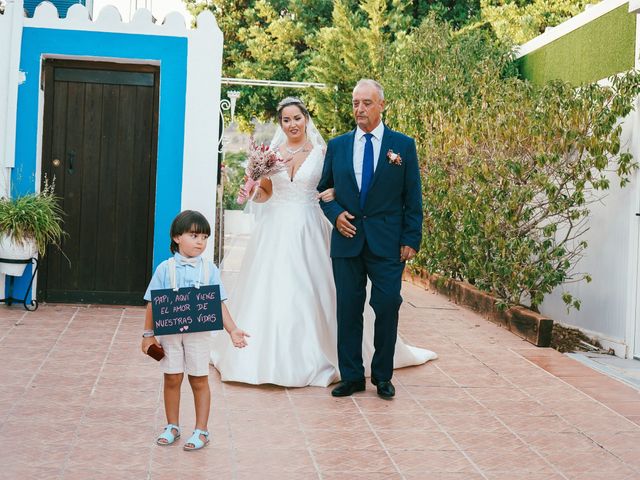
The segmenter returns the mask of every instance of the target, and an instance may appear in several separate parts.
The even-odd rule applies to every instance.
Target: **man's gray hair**
[[[384,100],[384,91],[382,85],[378,82],[372,79],[360,79],[357,83],[353,90],[355,91],[359,86],[363,85],[367,85],[372,86],[377,89],[378,92],[381,100]]]

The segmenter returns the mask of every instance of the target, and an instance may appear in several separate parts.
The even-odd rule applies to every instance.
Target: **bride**
[[[219,370],[222,380],[256,384],[270,383],[289,387],[326,386],[339,380],[337,352],[336,296],[329,250],[332,227],[320,209],[318,198],[327,202],[333,197],[332,189],[318,195],[316,188],[322,172],[325,143],[315,126],[304,103],[297,98],[289,97],[281,101],[277,109],[278,129],[270,145],[287,161],[287,169],[261,180],[250,193],[260,206],[256,224],[246,249],[240,270],[227,303],[235,321],[251,334],[253,341],[244,349],[235,349],[222,335],[214,335],[211,363]],[[407,345],[398,337],[394,359],[394,368],[421,364],[436,357],[436,353]],[[373,310],[366,311],[363,341],[364,365],[370,365],[373,352]],[[223,266],[223,280],[228,282]]]

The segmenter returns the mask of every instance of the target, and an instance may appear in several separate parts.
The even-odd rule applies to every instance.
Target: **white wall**
[[[591,283],[581,282],[562,286],[546,297],[541,307],[542,313],[565,325],[575,326],[597,337],[608,347],[614,348],[619,356],[627,356],[626,346],[630,343],[628,325],[635,322],[635,316],[629,307],[630,302],[635,302],[634,293],[631,283],[635,284],[635,252],[638,248],[637,237],[637,227],[640,217],[634,216],[638,210],[638,174],[634,174],[632,182],[620,189],[618,176],[612,173],[608,175],[611,187],[607,192],[595,192],[605,197],[599,202],[592,204],[588,225],[589,229],[583,238],[589,243],[584,256],[577,265],[576,271],[590,273],[593,279]],[[623,149],[634,151],[633,127],[636,123],[636,114],[632,113],[624,122],[621,143]],[[573,309],[568,312],[561,298],[562,291],[567,291],[582,301],[581,309],[577,311]]]
[[[14,166],[16,124],[17,94],[20,75],[19,68],[19,61],[23,20],[23,0],[8,0],[4,15],[0,15],[0,70],[0,196],[9,195],[9,167]]]
[[[92,18],[96,18],[101,10],[108,5],[112,5],[118,8],[124,21],[130,21],[138,8],[144,8],[150,11],[159,24],[171,12],[177,12],[182,14],[186,20],[188,25],[192,24],[193,18],[189,13],[183,1],[181,0],[93,0]]]

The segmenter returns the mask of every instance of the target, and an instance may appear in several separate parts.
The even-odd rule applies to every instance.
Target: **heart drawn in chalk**
[[[189,329],[189,326],[184,326],[179,329],[181,332],[186,331]]]

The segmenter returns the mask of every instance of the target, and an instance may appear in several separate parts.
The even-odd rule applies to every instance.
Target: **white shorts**
[[[209,372],[210,348],[211,331],[182,334],[175,334],[156,337],[165,351],[165,357],[161,360],[160,365],[164,373],[171,374],[186,373],[192,376],[206,376]]]

